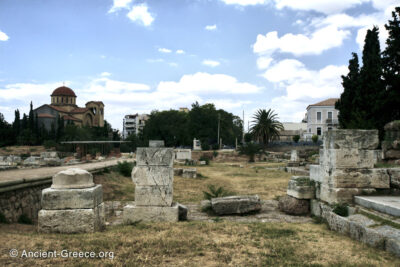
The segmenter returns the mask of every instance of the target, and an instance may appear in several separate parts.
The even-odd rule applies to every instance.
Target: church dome
[[[76,96],[73,90],[68,87],[64,86],[63,86],[56,88],[51,95],[52,96],[69,96],[76,97]]]

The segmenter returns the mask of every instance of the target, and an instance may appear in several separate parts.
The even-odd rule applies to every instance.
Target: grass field
[[[38,234],[34,225],[0,225],[0,266],[66,265],[71,266],[400,266],[400,260],[386,252],[372,248],[331,231],[324,224],[310,223],[300,224],[278,223],[242,223],[227,221],[223,219],[216,222],[143,223],[132,225],[107,227],[102,233],[68,235],[58,234]],[[228,190],[240,194],[258,194],[263,199],[271,199],[284,194],[290,174],[265,168],[277,165],[262,163],[247,165],[242,168],[229,166],[223,163],[197,168],[204,178],[194,180],[175,177],[174,184],[174,200],[183,203],[199,202],[203,197],[202,191],[207,189],[208,184],[223,186]],[[104,184],[104,200],[133,200],[134,187],[130,178],[121,176],[114,172],[96,175],[96,182]],[[22,253],[24,249],[28,251],[75,251],[112,252],[113,260],[109,255],[103,259],[81,258],[11,258],[8,251],[13,248]]]

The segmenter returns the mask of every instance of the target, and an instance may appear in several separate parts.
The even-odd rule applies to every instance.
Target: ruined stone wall
[[[51,183],[51,178],[46,178],[41,181],[31,182],[20,181],[19,184],[8,185],[5,183],[0,183],[0,212],[4,215],[6,219],[9,223],[13,223],[17,222],[19,217],[23,214],[30,218],[33,222],[37,222],[38,212],[41,208],[41,191],[46,188],[50,187]]]

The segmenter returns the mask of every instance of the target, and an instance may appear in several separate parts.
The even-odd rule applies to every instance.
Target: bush
[[[214,150],[213,152],[213,156],[215,159],[218,155],[218,151]]]
[[[47,149],[55,148],[57,147],[57,143],[53,140],[46,140],[43,142],[43,146]]]
[[[219,187],[218,188],[213,185],[209,185],[207,186],[209,190],[210,191],[203,191],[204,200],[205,199],[210,200],[213,198],[222,197],[227,196],[234,195],[234,193],[226,190],[223,186]]]
[[[7,224],[8,222],[4,214],[0,212],[0,224]]]
[[[242,155],[247,155],[249,158],[249,162],[255,162],[255,155],[260,153],[261,148],[258,144],[252,143],[248,143],[239,147],[239,154]]]
[[[300,139],[300,135],[296,135],[292,137],[292,138],[295,143],[299,143],[298,142]]]
[[[210,148],[210,146],[206,140],[202,140],[204,141],[201,141],[201,149],[204,150],[209,150]]]
[[[334,209],[332,211],[338,215],[343,217],[347,217],[349,215],[348,212],[348,205],[344,204],[336,204],[334,207]]]
[[[318,135],[313,135],[312,137],[312,141],[315,143],[317,143],[319,138],[318,139]]]
[[[185,162],[185,166],[194,166],[195,165],[195,161],[194,160],[190,160],[186,159]]]
[[[126,177],[130,177],[134,164],[130,162],[124,161],[122,162],[118,162],[117,169],[120,174]]]
[[[32,220],[25,214],[21,214],[18,219],[18,223],[21,224],[33,224]]]

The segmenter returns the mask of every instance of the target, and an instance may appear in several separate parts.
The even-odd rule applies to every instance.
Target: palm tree
[[[285,130],[282,124],[277,120],[278,118],[274,111],[270,109],[267,111],[264,109],[259,109],[253,116],[252,126],[250,131],[254,138],[262,143],[265,148],[273,138],[279,136],[279,131]]]

